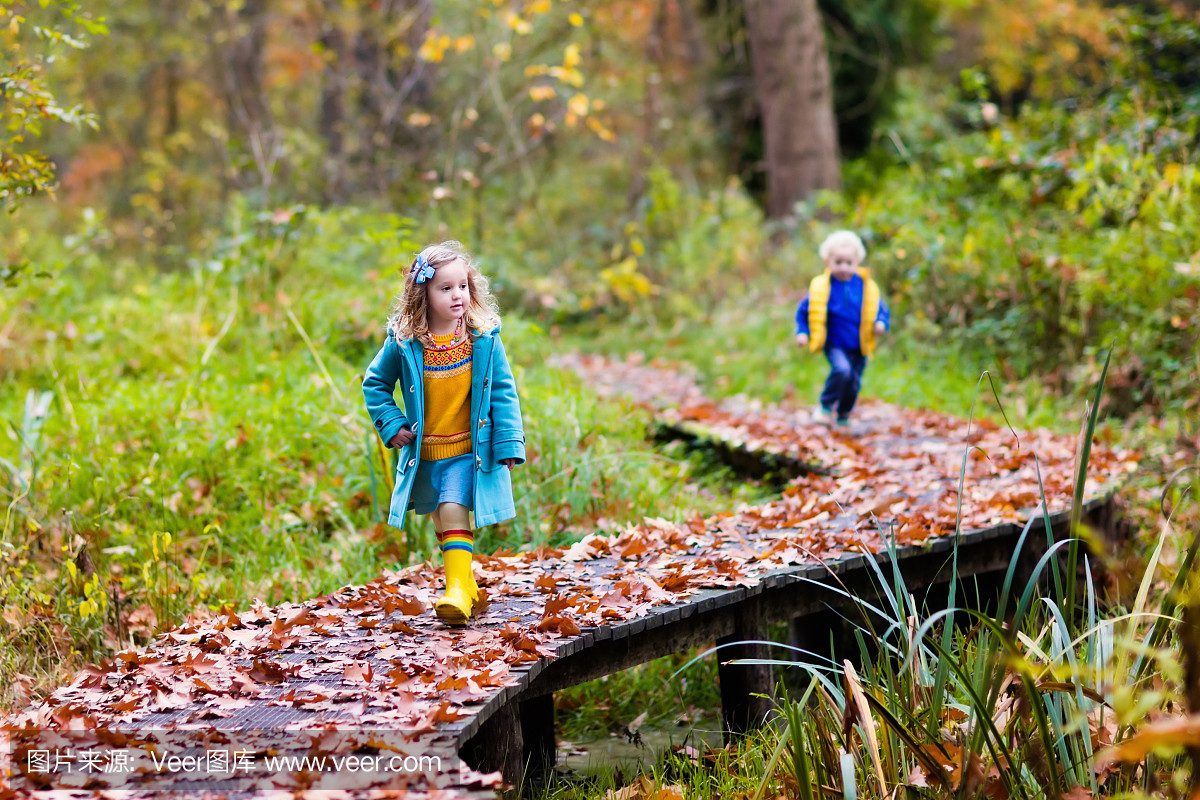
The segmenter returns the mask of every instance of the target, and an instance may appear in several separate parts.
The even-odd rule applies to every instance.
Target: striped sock
[[[469,553],[473,553],[473,535],[471,531],[467,530],[448,530],[437,534],[438,541],[442,552],[444,553],[450,550],[464,550]]]

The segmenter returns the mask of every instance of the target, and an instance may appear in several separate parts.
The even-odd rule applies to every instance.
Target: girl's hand
[[[875,334],[880,335],[884,334],[886,330],[884,323],[880,321],[876,321],[874,324],[874,330]]]
[[[801,333],[796,335],[796,341],[797,345],[803,348],[808,346],[809,340],[809,336],[805,334]]]
[[[502,460],[499,462],[503,464],[511,471],[516,464],[517,464],[517,460],[514,458],[507,458]]]
[[[390,446],[398,448],[406,446],[414,441],[416,437],[415,433],[411,430],[406,428],[402,428],[387,442]]]

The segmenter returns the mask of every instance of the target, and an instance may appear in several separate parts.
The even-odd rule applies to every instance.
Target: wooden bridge
[[[718,642],[723,719],[730,733],[746,730],[767,714],[770,668],[723,663],[762,654],[769,622],[798,620],[796,639],[815,653],[831,653],[844,622],[881,594],[879,576],[898,566],[910,587],[928,587],[931,605],[955,574],[988,583],[1018,560],[1017,573],[1026,577],[1049,541],[1067,536],[1074,443],[1043,431],[1021,435],[986,424],[969,436],[962,421],[875,404],[865,407],[851,438],[814,426],[802,410],[732,408],[666,401],[663,424],[682,425],[744,454],[757,451],[823,468],[794,480],[776,501],[682,524],[652,519],[612,537],[590,536],[566,549],[477,556],[476,574],[488,600],[469,628],[447,629],[432,614],[440,573],[425,563],[306,603],[225,612],[163,634],[145,650],[125,651],[0,726],[11,742],[7,788],[0,788],[0,800],[55,789],[120,791],[124,797],[183,795],[202,789],[212,796],[246,797],[334,789],[352,796],[493,797],[500,782],[552,767],[555,757],[553,692],[687,648]],[[1129,456],[1097,446],[1089,473],[1087,513],[1096,519],[1108,512],[1111,489],[1131,464]],[[1047,505],[1042,517],[1036,472],[1030,452],[1037,452]],[[629,364],[632,383],[645,384],[638,365]]]

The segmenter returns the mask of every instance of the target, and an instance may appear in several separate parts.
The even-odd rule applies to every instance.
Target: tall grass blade
[[[952,576],[948,590],[947,608],[951,613],[942,634],[942,650],[947,653],[951,652],[953,643],[953,610],[956,605],[958,585],[958,561],[959,557],[958,538],[961,532],[963,501],[968,462],[971,451],[977,449],[970,444],[971,426],[973,422],[974,412],[983,381],[986,377],[1001,413],[1017,441],[1019,449],[1019,439],[1008,420],[990,372],[985,370],[981,375],[974,392],[968,417],[967,446],[964,450],[959,478],[954,535],[954,546],[952,550]],[[932,714],[935,719],[940,719],[944,696],[948,667],[944,659],[939,659],[935,673],[933,691]],[[986,457],[986,452],[979,450]]]
[[[1040,503],[1042,518],[1046,534],[1047,547],[1051,548],[1055,545],[1053,527],[1046,497],[1042,475],[1040,469],[1040,462],[1034,454],[1035,471],[1038,481]],[[1051,573],[1054,586],[1055,597],[1062,603],[1065,597],[1062,577],[1060,573],[1058,562],[1054,561]]]
[[[374,464],[375,458],[374,449],[372,445],[372,438],[378,438],[373,431],[366,431],[366,450],[368,470],[373,517],[377,519],[381,517],[379,500],[378,495],[378,481]]]
[[[843,793],[845,800],[857,800],[858,794],[854,765],[853,755],[847,752],[841,754],[839,759],[843,789]]]
[[[1016,619],[1023,621],[1032,608],[1034,600],[1038,592],[1038,581],[1043,570],[1051,563],[1055,563],[1056,554],[1061,550],[1069,546],[1072,540],[1066,539],[1054,543],[1040,559],[1034,569],[1029,583],[1023,593],[1018,605]]]
[[[1047,598],[1045,602],[1052,619],[1055,647],[1051,654],[1055,660],[1065,656],[1070,669],[1070,674],[1077,676],[1081,674],[1069,626],[1059,607]],[[1061,708],[1055,733],[1055,742],[1058,746],[1061,761],[1068,770],[1072,764],[1078,769],[1092,762],[1091,735],[1081,737],[1084,741],[1083,758],[1073,757],[1070,751],[1068,731],[1065,730],[1066,722],[1070,715]],[[1075,697],[1077,709],[1085,713],[1088,707],[1080,685],[1075,683]],[[1096,789],[1094,774],[1091,769],[1083,770],[1091,775],[1091,779],[1082,779],[1078,773],[1074,776],[1077,783],[1087,780],[1094,793]],[[1047,698],[1046,703],[1053,708],[1058,708],[1058,701]]]
[[[870,708],[856,672],[853,666],[849,660],[844,660],[843,665],[847,688],[847,703],[853,702],[858,710],[859,722],[879,786],[880,797],[886,796],[887,788],[881,760],[876,726],[873,718],[870,713]]]
[[[1143,614],[1148,600],[1149,593],[1168,534],[1173,530],[1169,520],[1165,520],[1161,523],[1159,540],[1151,555],[1138,590],[1131,613],[1135,617]],[[1169,618],[1164,607],[1164,613],[1152,628],[1146,644],[1151,648],[1155,647],[1160,637],[1165,637],[1171,623],[1175,621],[1172,614]],[[1150,650],[1138,652],[1132,666],[1133,684],[1138,685],[1146,677],[1145,673],[1153,662],[1147,655]],[[1190,574],[1190,570],[1181,568],[1168,594],[1168,599],[1164,601],[1164,605],[1172,602],[1172,597],[1177,598]],[[1191,552],[1183,559],[1186,565],[1190,567]],[[1192,549],[1200,542],[1199,533]]]
[[[788,704],[785,709],[789,735],[787,739],[790,743],[794,776],[798,784],[801,800],[813,800],[814,771],[810,765],[804,739],[807,728],[802,717],[802,711],[818,684],[814,679],[798,702]]]
[[[1006,613],[1012,585],[1014,581],[1018,563],[1026,541],[1036,520],[1035,516],[1030,518],[1024,526],[1016,544],[1012,558],[1002,583],[998,611],[1002,615]],[[1019,625],[1019,621],[1014,619],[1014,626]]]
[[[1069,530],[1073,543],[1068,552],[1067,581],[1067,600],[1073,604],[1076,596],[1076,571],[1079,554],[1079,541],[1076,532],[1082,518],[1087,469],[1090,458],[1092,439],[1098,419],[1098,412],[1108,370],[1115,345],[1111,345],[1109,349],[1098,381],[1080,446],[1077,470],[1075,480]],[[1073,622],[1074,614],[1068,618]]]

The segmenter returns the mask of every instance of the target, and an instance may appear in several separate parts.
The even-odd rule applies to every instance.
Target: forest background
[[[377,345],[404,266],[424,243],[456,237],[476,254],[501,303],[527,411],[531,456],[519,479],[519,519],[483,535],[485,549],[559,544],[651,514],[675,518],[722,509],[766,492],[644,443],[639,413],[605,402],[545,363],[549,354],[578,347],[691,361],[711,393],[806,402],[821,373],[790,344],[795,303],[819,266],[815,246],[833,226],[858,230],[893,309],[894,333],[867,375],[868,394],[965,415],[981,369],[998,378],[1019,424],[1078,430],[1078,402],[1115,346],[1105,394],[1108,427],[1146,449],[1150,486],[1196,458],[1200,373],[1200,252],[1196,142],[1200,117],[1200,11],[1195,3],[990,0],[227,0],[208,3],[2,1],[0,12],[0,275],[0,407],[4,416],[0,676],[6,706],[22,703],[92,661],[205,608],[307,597],[429,555],[432,535],[421,523],[400,534],[381,523],[384,463],[364,418],[356,379]]]

